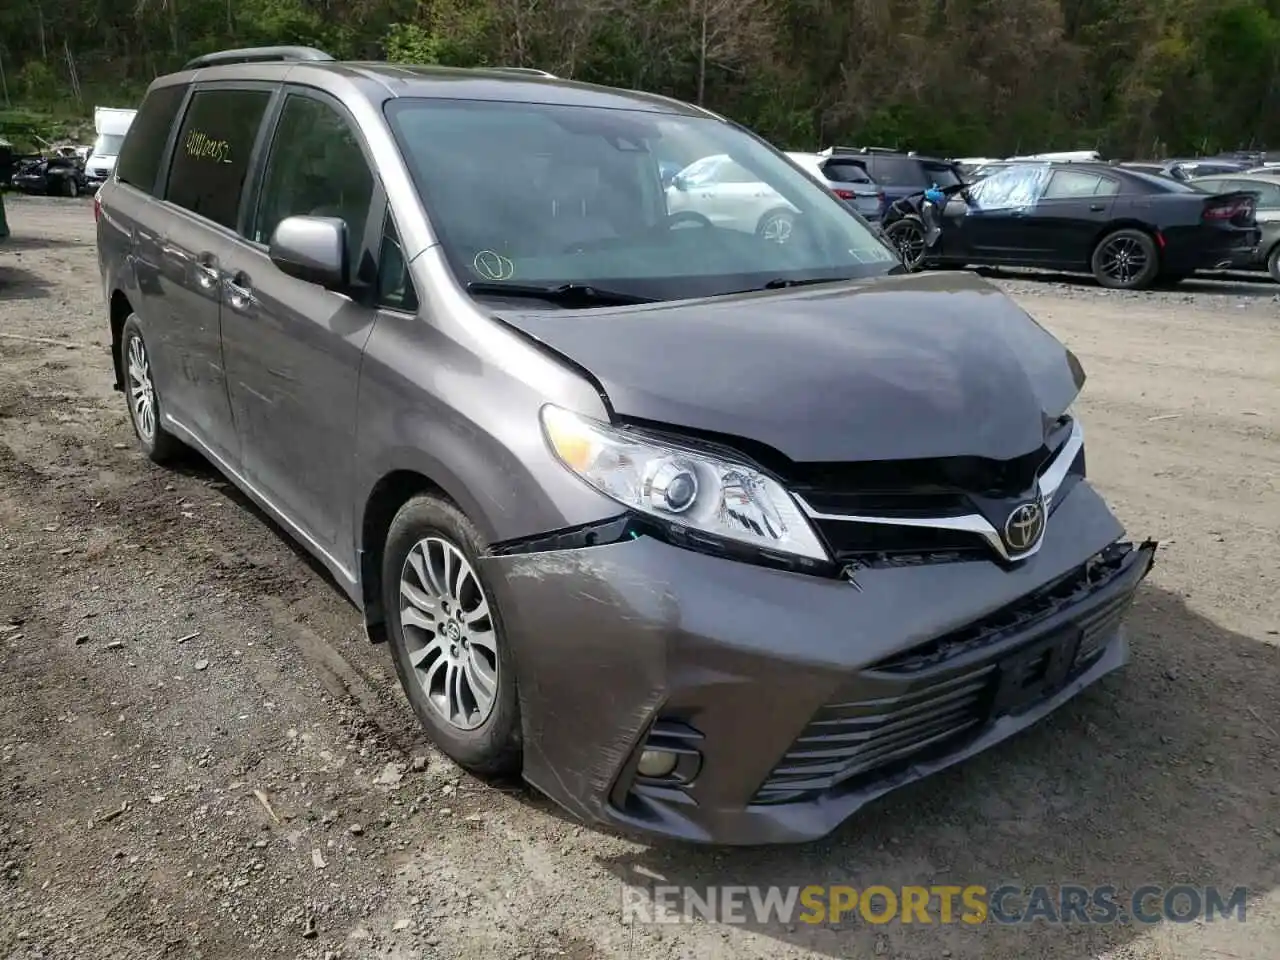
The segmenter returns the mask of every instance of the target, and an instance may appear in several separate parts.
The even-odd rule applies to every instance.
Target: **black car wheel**
[[[519,771],[522,759],[522,732],[514,662],[495,597],[477,563],[485,544],[475,527],[454,505],[438,497],[422,495],[409,500],[396,514],[389,531],[382,563],[382,594],[392,654],[400,681],[414,711],[436,745],[461,766],[481,776],[507,776]]]
[[[1107,288],[1136,290],[1145,288],[1151,285],[1158,273],[1160,266],[1157,250],[1153,239],[1141,230],[1125,228],[1107,235],[1097,245],[1091,259],[1091,270],[1098,283]]]
[[[1272,248],[1267,259],[1267,270],[1274,282],[1280,283],[1280,242]]]
[[[120,355],[123,382],[128,402],[130,416],[140,447],[152,461],[161,464],[170,462],[182,452],[183,444],[175,437],[166,431],[161,422],[161,404],[154,385],[152,357],[147,348],[137,315],[130,315],[123,328],[121,336]]]
[[[894,222],[884,229],[884,235],[898,251],[905,266],[911,270],[918,270],[923,266],[927,245],[926,233],[923,223],[914,218],[909,217]]]
[[[70,198],[75,198],[79,196],[79,189],[77,181],[73,178],[69,178],[64,181],[64,195]]]

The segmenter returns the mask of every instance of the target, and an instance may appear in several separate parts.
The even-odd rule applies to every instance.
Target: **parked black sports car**
[[[29,158],[19,161],[11,180],[13,187],[27,193],[74,197],[86,192],[86,182],[83,162],[76,156],[55,156]]]
[[[1101,163],[1031,163],[1012,166],[954,193],[943,210],[940,237],[926,248],[923,223],[915,219],[894,227],[886,216],[886,223],[908,266],[1010,265],[1091,272],[1103,286],[1138,290],[1158,282],[1175,282],[1200,269],[1244,269],[1254,261],[1261,234],[1255,219],[1256,197],[1243,191],[1211,195],[1171,179]]]

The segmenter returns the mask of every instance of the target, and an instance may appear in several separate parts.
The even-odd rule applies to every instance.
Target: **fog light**
[[[675,770],[678,760],[678,755],[672,752],[664,750],[646,749],[641,754],[637,766],[637,772],[643,777],[657,779],[667,777]]]

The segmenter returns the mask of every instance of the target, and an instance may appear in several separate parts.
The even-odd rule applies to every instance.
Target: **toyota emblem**
[[[1012,511],[1004,524],[1004,539],[1010,551],[1016,554],[1024,553],[1037,545],[1042,537],[1045,526],[1045,513],[1042,499],[1038,499],[1022,504]]]

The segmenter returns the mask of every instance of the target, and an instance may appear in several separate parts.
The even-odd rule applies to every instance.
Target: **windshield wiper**
[[[555,286],[545,286],[482,281],[471,281],[466,285],[469,293],[522,298],[540,299],[565,306],[587,306],[630,305],[656,302],[654,298],[597,288],[588,284],[570,282]]]
[[[846,282],[854,278],[848,277],[821,277],[819,278],[791,279],[779,278],[771,280],[762,285],[759,289],[770,290],[827,283]]]

